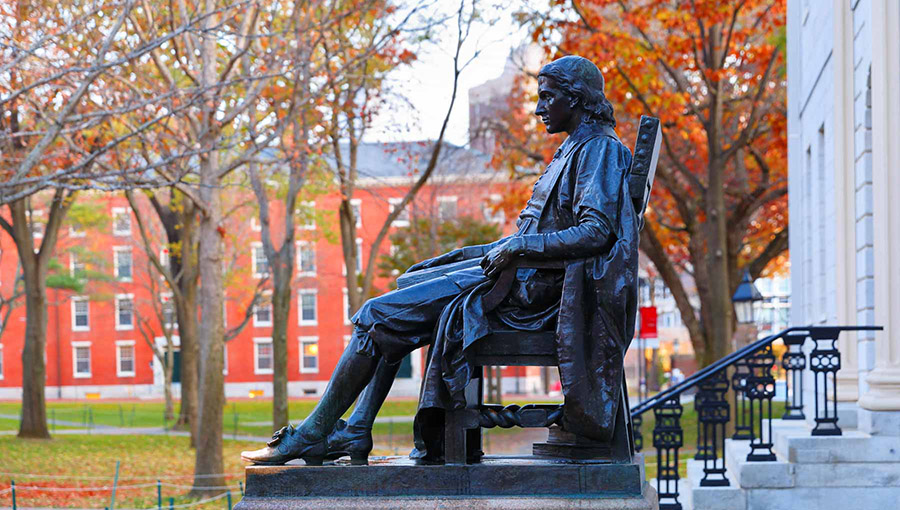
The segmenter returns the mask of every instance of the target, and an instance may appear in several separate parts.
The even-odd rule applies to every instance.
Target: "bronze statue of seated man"
[[[349,454],[354,462],[364,462],[372,447],[371,428],[403,358],[417,348],[432,345],[416,418],[416,457],[441,460],[441,412],[465,406],[464,389],[473,373],[464,355],[466,349],[498,328],[531,331],[556,329],[560,347],[560,371],[566,402],[562,426],[574,433],[598,440],[609,439],[619,399],[622,357],[633,334],[637,287],[638,215],[632,206],[627,183],[632,154],[616,137],[614,111],[604,94],[604,80],[597,66],[582,57],[567,56],[545,65],[538,74],[539,98],[535,111],[550,133],[566,132],[568,136],[534,187],[533,194],[517,221],[517,233],[488,245],[464,247],[414,265],[407,273],[428,270],[439,275],[367,301],[351,319],[355,329],[319,403],[300,425],[279,430],[265,448],[241,453],[244,460],[259,464],[281,464],[300,457],[310,464],[320,464],[324,459]],[[516,257],[567,261],[565,270],[519,269],[512,290],[496,308],[486,312],[481,300],[499,274]],[[348,423],[339,419],[359,397],[359,402]],[[441,265],[455,270],[436,271]]]

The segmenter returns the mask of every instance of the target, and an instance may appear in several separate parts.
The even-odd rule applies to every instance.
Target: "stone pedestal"
[[[639,454],[635,462],[628,464],[614,464],[591,461],[563,461],[525,457],[485,457],[481,463],[470,465],[418,465],[404,457],[371,458],[369,466],[353,466],[345,464],[318,466],[291,465],[279,466],[251,466],[246,468],[246,493],[235,510],[322,508],[337,509],[437,508],[446,509],[561,509],[565,508],[650,510],[658,508],[656,493],[644,480],[643,459]]]

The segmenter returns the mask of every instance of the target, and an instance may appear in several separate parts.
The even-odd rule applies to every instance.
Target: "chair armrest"
[[[552,260],[545,260],[529,259],[524,257],[520,257],[515,259],[505,268],[501,272],[492,288],[483,296],[483,306],[485,311],[491,311],[497,307],[509,293],[515,280],[517,269],[521,268],[544,269],[565,269],[567,261],[562,259]]]

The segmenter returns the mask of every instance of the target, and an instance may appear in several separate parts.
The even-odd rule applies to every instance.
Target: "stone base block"
[[[309,498],[296,498],[289,500],[281,498],[246,497],[235,506],[235,510],[280,510],[284,509],[325,510],[499,510],[659,510],[656,491],[652,487],[646,486],[643,496],[636,498],[617,498],[539,497],[406,497],[398,496],[386,498],[359,497]]]
[[[735,481],[730,471],[726,473],[731,485],[722,487],[700,487],[700,481],[703,477],[703,461],[689,460],[687,464],[688,477],[685,485],[687,489],[682,489],[683,495],[681,499],[684,508],[695,510],[746,510],[746,500],[745,493]]]
[[[370,458],[369,466],[352,466],[344,463],[321,466],[288,465],[282,466],[250,466],[246,468],[246,495],[235,509],[242,510],[285,508],[470,508],[483,509],[522,508],[623,508],[645,509],[656,508],[656,493],[644,483],[643,458],[637,454],[635,462],[628,464],[612,464],[604,462],[545,459],[533,457],[485,457],[480,464],[462,465],[420,465],[404,457]]]
[[[900,436],[900,411],[875,411],[859,408],[857,413],[859,430],[872,435],[889,436]]]

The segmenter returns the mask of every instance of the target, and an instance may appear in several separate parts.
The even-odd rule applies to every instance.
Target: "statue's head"
[[[541,117],[550,133],[566,132],[571,133],[581,122],[595,122],[615,126],[614,112],[611,104],[606,98],[604,92],[604,79],[599,69],[590,61],[580,56],[566,56],[545,65],[538,74],[539,98],[535,114]]]

